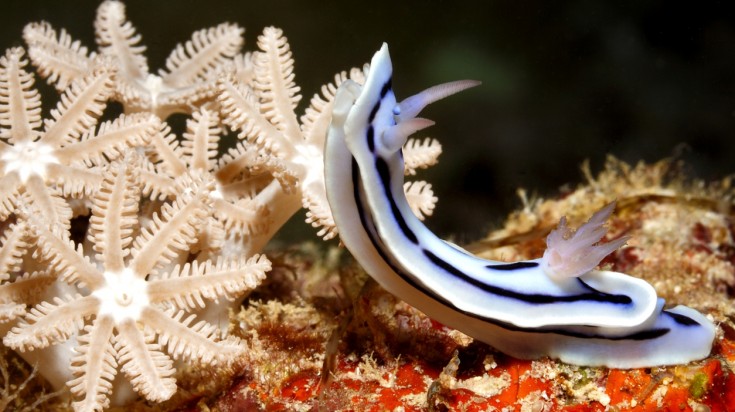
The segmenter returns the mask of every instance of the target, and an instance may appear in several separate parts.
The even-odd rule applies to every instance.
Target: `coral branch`
[[[143,318],[147,328],[159,333],[159,346],[167,348],[167,352],[176,358],[190,363],[195,362],[214,365],[230,363],[246,349],[244,345],[238,338],[230,337],[222,341],[215,341],[215,337],[219,332],[219,328],[204,321],[200,321],[191,325],[196,315],[190,315],[184,318],[186,312],[180,311],[175,314],[171,311],[165,313],[155,309],[147,309]]]
[[[54,85],[60,91],[66,89],[72,81],[85,75],[91,68],[95,53],[90,54],[87,48],[78,41],[73,40],[65,30],[61,29],[58,37],[51,25],[45,22],[27,24],[23,31],[23,37],[29,47],[28,54],[41,76],[46,77],[49,83]]]
[[[41,126],[41,104],[40,95],[33,87],[34,81],[32,75],[22,68],[28,63],[24,58],[24,52],[22,48],[13,48],[6,51],[4,56],[0,58],[0,126],[4,127],[0,132],[0,137],[5,138],[12,144],[34,140],[37,134],[34,130]]]
[[[162,352],[159,344],[152,341],[151,335],[145,335],[135,324],[134,320],[128,320],[117,326],[118,333],[115,343],[121,370],[128,378],[136,391],[152,402],[159,402],[169,399],[176,390],[175,380],[172,376],[175,372],[171,358]],[[153,311],[148,311],[149,316]]]
[[[135,240],[130,267],[139,277],[146,277],[155,267],[168,263],[196,241],[196,234],[203,223],[211,205],[210,193],[213,187],[213,182],[204,180],[201,176],[187,176],[182,185],[180,194],[173,204],[164,204],[160,213],[154,215],[150,226],[142,228],[140,236]]]
[[[74,402],[74,407],[77,412],[85,411],[97,411],[108,407],[112,383],[117,372],[117,363],[115,359],[116,351],[113,345],[113,328],[114,324],[110,316],[101,316],[96,319],[94,324],[85,328],[85,334],[79,336],[79,345],[77,349],[78,354],[72,359],[71,369],[76,378],[68,382],[71,392],[76,396],[84,399]]]
[[[424,181],[416,181],[412,182],[404,182],[404,190],[406,197],[413,212],[420,220],[424,220],[426,216],[431,216],[435,207],[438,198],[434,194],[431,185]]]
[[[117,162],[110,167],[101,186],[93,198],[92,213],[88,235],[94,239],[94,250],[99,254],[95,257],[103,263],[106,271],[119,272],[125,267],[124,259],[129,252],[128,247],[132,241],[133,231],[136,227],[140,190],[138,169],[139,163],[136,156],[130,156],[123,162]]]
[[[66,341],[72,334],[81,329],[85,318],[94,314],[100,303],[94,296],[72,298],[68,297],[65,299],[55,298],[54,303],[44,302],[32,308],[26,317],[5,336],[3,343],[10,347],[24,351],[31,349],[42,348],[52,344],[56,344]]]
[[[231,300],[258,285],[265,278],[265,273],[271,269],[270,263],[266,257],[256,255],[246,260],[232,261],[220,260],[215,264],[210,261],[200,264],[196,262],[186,264],[182,267],[177,267],[159,280],[153,280],[148,283],[148,290],[151,301],[156,302],[172,301],[178,307],[184,309],[196,309],[205,307],[203,299],[215,300],[221,297]]]
[[[172,52],[168,58],[165,65],[168,72],[162,70],[158,73],[166,83],[179,87],[188,85],[206,76],[238,53],[243,43],[242,37],[244,30],[236,25],[227,23],[223,23],[215,27],[198,31],[193,34],[191,39],[183,45],[179,44]]]

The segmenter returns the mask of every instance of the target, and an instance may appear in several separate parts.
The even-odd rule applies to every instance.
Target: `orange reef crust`
[[[727,405],[735,405],[735,376],[731,370],[735,357],[735,343],[728,337],[720,338],[712,356],[705,360],[675,367],[620,370],[569,366],[547,359],[532,361],[515,359],[496,352],[486,345],[474,342],[430,320],[374,285],[363,291],[359,303],[367,313],[355,316],[338,350],[333,354],[332,367],[327,380],[319,362],[310,361],[324,359],[324,351],[316,355],[310,338],[306,343],[294,340],[299,330],[311,338],[315,328],[324,328],[330,321],[312,307],[312,319],[319,319],[318,326],[312,321],[304,323],[304,305],[273,305],[280,323],[253,324],[250,333],[257,349],[247,367],[248,373],[236,381],[227,393],[207,404],[214,410],[228,411],[245,410],[274,411],[319,410],[390,411],[479,411],[496,410],[519,411],[602,411],[611,409],[621,411],[652,411],[665,410],[688,411],[728,411]],[[268,329],[268,338],[256,331],[262,328]],[[240,316],[252,316],[247,309]]]
[[[587,183],[552,200],[528,200],[523,194],[524,208],[510,215],[505,225],[467,248],[482,256],[505,261],[538,257],[544,252],[546,235],[565,214],[573,226],[578,226],[604,204],[616,199],[619,207],[609,223],[608,240],[625,235],[633,236],[627,246],[603,260],[603,267],[639,276],[652,283],[669,305],[684,304],[698,309],[714,319],[720,330],[711,357],[687,365],[626,370],[571,366],[548,359],[530,361],[514,359],[434,321],[388,293],[366,276],[342,248],[323,249],[311,244],[270,254],[275,265],[266,282],[245,301],[242,311],[233,315],[232,332],[247,341],[249,350],[236,366],[226,370],[189,368],[178,380],[182,388],[174,399],[158,407],[139,403],[131,410],[232,411],[493,411],[722,411],[735,410],[735,318],[732,295],[735,290],[735,225],[732,211],[733,191],[728,180],[707,184],[685,180],[677,162],[669,161],[631,166],[611,157],[602,172],[594,178],[586,168]]]

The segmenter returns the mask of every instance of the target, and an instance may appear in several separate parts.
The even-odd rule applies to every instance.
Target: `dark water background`
[[[439,165],[421,176],[432,182],[440,201],[429,225],[444,236],[452,235],[460,242],[475,239],[520,205],[514,190],[521,186],[538,195],[551,196],[563,185],[581,182],[579,165],[586,158],[599,171],[608,152],[631,162],[652,161],[675,154],[687,161],[693,175],[707,179],[721,178],[735,170],[735,2],[627,1],[360,1],[134,1],[126,1],[128,18],[143,37],[152,73],[157,72],[176,43],[188,40],[193,31],[229,20],[247,28],[245,50],[255,50],[257,34],[268,24],[283,28],[296,60],[295,74],[303,96],[299,114],[320,85],[331,80],[335,72],[365,63],[384,40],[389,43],[395,68],[394,86],[400,99],[437,83],[466,78],[482,80],[482,86],[431,106],[424,114],[438,123],[423,134],[438,138],[446,148]],[[94,47],[93,22],[98,1],[11,1],[3,0],[0,16],[0,47],[22,45],[21,33],[25,22],[47,20],[57,29],[63,27],[89,47]],[[45,104],[56,104],[53,88],[43,87]]]

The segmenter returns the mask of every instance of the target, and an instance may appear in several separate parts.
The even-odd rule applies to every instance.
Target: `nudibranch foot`
[[[386,44],[372,59],[365,85],[346,81],[337,91],[325,151],[325,178],[328,200],[342,241],[368,273],[389,291],[438,321],[458,329],[511,355],[524,358],[550,356],[579,365],[602,365],[625,368],[680,363],[702,358],[708,354],[714,337],[714,325],[701,314],[684,306],[665,311],[653,287],[644,281],[621,273],[591,270],[603,256],[623,244],[624,239],[597,245],[606,232],[603,226],[614,205],[604,208],[574,234],[567,229],[564,220],[551,241],[552,257],[510,263],[480,259],[439,239],[411,212],[403,190],[403,161],[400,144],[406,136],[429,122],[412,120],[427,103],[477,83],[461,82],[423,92],[398,105],[392,90],[392,68]]]
[[[613,368],[635,368],[682,364],[704,358],[709,355],[715,334],[715,327],[705,316],[690,308],[683,306],[662,310],[663,300],[660,300],[657,309],[645,323],[634,328],[548,327],[533,329],[506,328],[500,325],[492,325],[484,324],[475,319],[464,319],[458,328],[473,337],[492,346],[503,353],[522,359],[536,359],[546,356],[571,364],[587,366],[603,366]],[[456,315],[451,315],[457,320]]]

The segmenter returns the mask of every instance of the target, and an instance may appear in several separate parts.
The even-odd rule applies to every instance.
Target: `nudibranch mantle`
[[[332,120],[325,149],[325,178],[328,200],[342,241],[364,268],[386,289],[440,322],[460,330],[509,354],[523,358],[551,356],[570,363],[627,368],[682,363],[708,356],[714,336],[714,325],[697,311],[683,306],[665,310],[654,289],[646,282],[621,273],[591,270],[568,276],[553,275],[544,270],[548,263],[541,259],[510,263],[480,259],[439,239],[413,215],[403,192],[403,162],[401,148],[409,134],[434,123],[415,117],[425,105],[475,84],[467,81],[437,86],[397,104],[392,89],[392,67],[386,44],[372,59],[364,86],[348,80],[340,86],[335,97]]]

